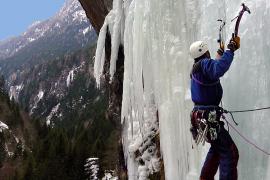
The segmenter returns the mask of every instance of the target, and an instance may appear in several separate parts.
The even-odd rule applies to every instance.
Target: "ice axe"
[[[221,19],[216,20],[219,21],[221,24],[219,28],[219,37],[217,41],[219,43],[220,47],[220,49],[224,50],[224,40],[223,33],[223,29],[226,23],[226,22]]]
[[[246,10],[249,14],[251,13],[250,9],[243,3],[242,2],[242,7],[241,11],[240,11],[238,16],[237,16],[233,19],[230,21],[233,22],[237,17],[237,19],[234,32],[232,35],[233,38],[237,36],[238,36],[238,32],[241,19],[245,11],[246,13]]]

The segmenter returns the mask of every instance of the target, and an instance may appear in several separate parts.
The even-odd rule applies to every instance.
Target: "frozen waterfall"
[[[153,112],[158,112],[161,151],[165,167],[165,175],[167,180],[197,180],[208,146],[200,147],[194,147],[189,130],[190,125],[189,114],[192,108],[189,86],[189,72],[193,62],[188,53],[189,45],[196,40],[203,40],[208,43],[213,57],[217,49],[218,25],[217,19],[226,19],[226,36],[228,41],[233,31],[235,22],[231,23],[230,20],[237,16],[241,4],[241,0],[207,0],[203,1],[187,0],[115,0],[117,4],[107,20],[105,26],[109,25],[114,37],[120,38],[113,43],[114,47],[120,42],[124,43],[125,61],[124,84],[122,110],[122,122],[125,127],[123,141],[127,158],[129,176],[130,180],[144,179],[140,174],[140,168],[130,150],[136,146],[147,133],[147,126],[155,126],[156,119]],[[259,107],[270,106],[270,77],[268,73],[270,68],[270,20],[270,0],[245,0],[246,5],[252,10],[252,15],[244,15],[240,26],[241,48],[235,55],[231,68],[222,79],[224,90],[223,102],[225,107],[230,110],[248,109]],[[246,143],[236,134],[231,129],[230,132],[238,147],[240,155],[238,168],[240,180],[252,180],[256,179],[265,180],[270,179],[270,158]],[[270,111],[261,111],[248,113],[236,114],[235,118],[239,123],[238,129],[246,136],[266,150],[270,151],[269,131],[270,123]],[[98,44],[98,50],[95,71],[99,77],[104,59],[104,45]],[[111,65],[111,73],[114,74],[115,60],[113,55]],[[99,43],[104,43],[105,33],[101,33]],[[149,159],[150,165],[153,159]]]

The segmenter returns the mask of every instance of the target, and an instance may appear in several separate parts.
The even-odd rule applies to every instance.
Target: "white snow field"
[[[196,40],[203,40],[207,42],[214,58],[218,46],[217,41],[219,24],[216,20],[221,18],[227,21],[225,32],[227,41],[231,38],[235,23],[230,21],[239,13],[242,1],[238,0],[207,0],[203,1],[187,0],[114,0],[114,8],[108,16],[99,37],[95,62],[95,73],[98,83],[104,63],[104,43],[106,28],[109,25],[112,36],[112,56],[110,73],[114,75],[116,56],[119,43],[123,42],[125,55],[125,67],[122,112],[122,122],[124,126],[124,144],[130,180],[146,179],[144,175],[154,172],[158,165],[156,157],[148,157],[149,163],[146,168],[139,166],[132,153],[142,142],[143,137],[149,133],[149,126],[154,128],[158,121],[154,113],[158,111],[160,136],[162,156],[164,161],[166,180],[197,180],[199,176],[201,167],[208,149],[208,145],[201,147],[192,146],[192,141],[189,129],[190,125],[189,116],[192,106],[189,89],[189,72],[193,62],[189,55],[189,45]],[[235,59],[230,69],[222,79],[224,89],[223,104],[226,109],[233,110],[238,110],[270,106],[270,77],[269,73],[270,65],[270,20],[270,0],[245,0],[246,5],[251,9],[252,14],[245,14],[240,25],[241,48],[235,54]],[[270,180],[270,158],[248,144],[231,129],[230,132],[238,147],[240,155],[238,168],[240,180],[252,180],[256,179],[265,180]],[[270,151],[269,131],[270,125],[270,111],[265,111],[235,114],[235,118],[239,123],[238,130],[266,151]],[[156,166],[152,165],[152,159]]]

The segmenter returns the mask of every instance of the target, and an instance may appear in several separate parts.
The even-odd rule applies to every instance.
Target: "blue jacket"
[[[222,86],[221,85],[218,78],[222,77],[229,68],[232,62],[234,55],[233,51],[227,50],[219,60],[215,60],[206,58],[201,60],[200,61],[200,70],[192,75],[193,76],[191,80],[191,91],[192,101],[197,105],[214,105],[218,106],[219,105],[222,98],[223,92]]]

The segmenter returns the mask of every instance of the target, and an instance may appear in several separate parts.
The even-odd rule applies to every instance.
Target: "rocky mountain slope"
[[[113,121],[106,112],[106,108],[108,105],[108,93],[105,89],[101,91],[96,89],[95,81],[93,75],[93,59],[96,46],[96,33],[89,22],[80,4],[77,0],[68,0],[60,11],[52,18],[42,22],[33,23],[23,35],[1,42],[0,43],[0,73],[4,75],[7,83],[6,87],[9,95],[5,98],[12,102],[18,102],[19,106],[25,111],[25,116],[31,115],[32,120],[26,121],[34,127],[34,141],[29,143],[29,152],[22,155],[22,161],[11,161],[9,176],[4,175],[5,168],[0,169],[0,179],[6,179],[10,178],[17,179],[85,179],[90,175],[85,169],[85,165],[89,158],[99,159],[99,171],[97,177],[102,178],[106,174],[113,174],[111,170],[115,170],[118,162],[118,138],[119,134],[115,127]],[[10,125],[5,121],[2,122],[6,124]],[[27,141],[30,138],[26,136]]]
[[[0,179],[7,179],[14,172],[17,167],[19,167],[23,160],[23,154],[28,153],[32,147],[31,145],[36,137],[37,132],[34,127],[34,121],[30,122],[29,116],[24,112],[20,110],[18,104],[10,100],[7,93],[1,88],[0,95]]]
[[[94,53],[96,38],[96,34],[88,20],[79,2],[75,0],[68,0],[60,11],[52,18],[42,22],[37,22],[30,26],[27,31],[20,36],[5,41],[0,43],[0,73],[4,75],[7,81],[10,97],[21,104],[25,110],[35,117],[44,118],[49,125],[51,121],[55,116],[59,119],[70,119],[70,113],[77,109],[85,109],[87,105],[98,93],[95,89],[91,72],[91,58]],[[93,98],[88,98],[87,94],[91,96]]]

